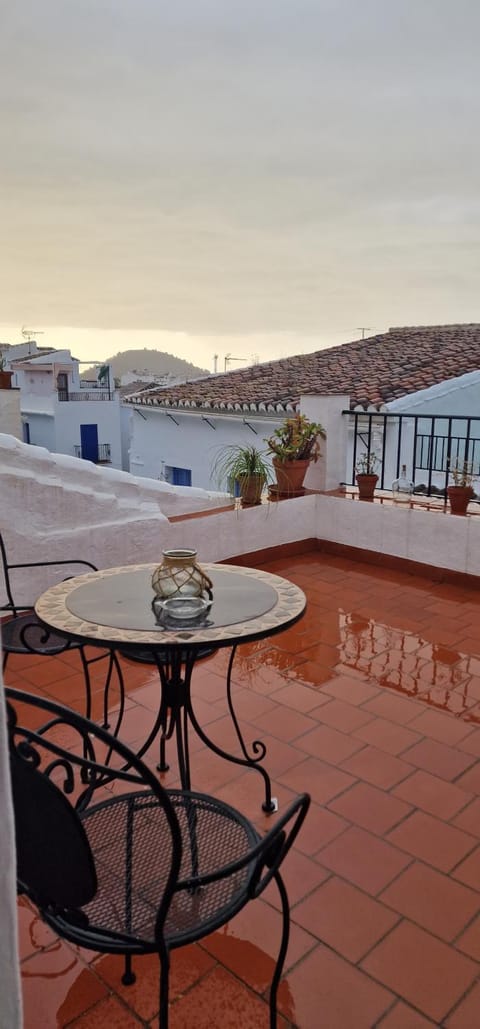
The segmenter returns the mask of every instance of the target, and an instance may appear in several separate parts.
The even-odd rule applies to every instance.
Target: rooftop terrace
[[[473,586],[450,585],[312,550],[301,555],[280,557],[263,566],[298,583],[308,595],[307,615],[279,637],[239,648],[234,671],[236,706],[247,736],[267,743],[267,763],[281,807],[298,791],[309,790],[313,803],[294,852],[285,860],[284,871],[292,907],[292,934],[281,991],[279,1027],[305,1029],[422,1029],[430,1025],[474,1029],[480,1022],[480,592]],[[136,960],[137,984],[122,987],[120,960],[79,951],[54,937],[23,899],[19,904],[25,1028],[128,1029],[151,1026],[157,1014],[157,958]],[[225,930],[172,954],[171,1029],[260,1029],[268,1024],[267,992],[281,926],[273,890],[243,911]],[[76,652],[55,658],[9,658],[6,682],[82,707],[84,686]],[[192,770],[199,785],[234,804],[266,828],[259,777],[218,759],[193,738]],[[213,737],[226,743],[231,729],[225,701],[224,676],[228,654],[222,650],[196,667],[194,675],[196,706]],[[144,737],[158,699],[157,673],[147,666],[123,662],[129,698],[122,736],[133,745]],[[98,671],[95,716],[101,713],[101,675]],[[177,784],[175,764],[161,779],[168,785]]]

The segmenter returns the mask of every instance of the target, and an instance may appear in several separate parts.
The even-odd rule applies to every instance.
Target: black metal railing
[[[82,389],[78,392],[70,392],[67,390],[58,390],[57,392],[58,400],[62,402],[73,401],[110,401],[114,399],[114,392],[106,390],[102,390],[98,389]]]
[[[385,490],[391,489],[392,482],[399,477],[402,466],[406,466],[407,476],[413,483],[417,492],[427,494],[445,494],[447,486],[453,481],[452,469],[467,465],[473,477],[480,477],[480,417],[455,415],[360,412],[343,411],[343,415],[349,418],[349,437],[346,478],[345,485],[355,485],[355,471],[358,461],[366,455],[376,454],[378,462],[375,470],[379,477],[378,488]]]
[[[111,444],[98,444],[97,449],[96,456],[93,457],[89,455],[88,460],[92,461],[97,464],[104,463],[111,463]],[[81,445],[74,445],[74,451],[76,458],[83,458],[84,456]]]

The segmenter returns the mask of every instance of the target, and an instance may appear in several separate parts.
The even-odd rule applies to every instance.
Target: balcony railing
[[[111,444],[98,444],[96,457],[89,456],[87,459],[92,461],[96,464],[111,463]],[[83,457],[82,449],[81,445],[74,445],[74,451],[75,455],[78,459]]]
[[[78,392],[70,392],[67,390],[58,390],[57,394],[59,402],[78,401],[110,401],[114,399],[114,392],[103,389],[87,389],[83,388]]]
[[[466,462],[471,468],[474,477],[480,477],[480,417],[393,413],[361,412],[344,411],[350,422],[351,435],[349,442],[346,485],[355,485],[355,466],[362,455],[375,453],[380,462],[376,470],[379,477],[378,488],[389,491],[393,481],[399,477],[402,466],[406,466],[407,476],[414,483],[416,492],[428,495],[446,494],[446,488],[453,480],[451,469]]]

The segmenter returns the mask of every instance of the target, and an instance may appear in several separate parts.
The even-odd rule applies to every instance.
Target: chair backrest
[[[12,592],[9,571],[9,567],[6,550],[2,535],[0,534],[0,556],[2,567],[5,591],[7,596],[7,603],[0,606],[0,610],[9,610],[16,613]]]
[[[97,888],[97,869],[85,828],[84,818],[92,811],[112,803],[112,790],[138,799],[145,795],[146,789],[154,794],[156,806],[162,813],[162,848],[168,856],[163,888],[159,889],[157,923],[162,926],[178,877],[182,853],[181,834],[176,814],[167,793],[153,774],[126,746],[99,726],[58,703],[6,687],[9,746],[17,851],[17,873],[19,890],[27,894],[41,910],[59,911],[67,909],[71,914],[94,898]],[[78,911],[78,922],[83,914]]]
[[[72,570],[72,574],[80,574],[81,571],[88,570],[96,571],[97,567],[90,562],[76,559],[49,560],[13,563],[8,560],[7,551],[3,537],[0,532],[0,555],[7,603],[0,604],[0,611],[10,611],[15,617],[19,611],[29,610],[37,597],[33,596],[30,604],[19,604],[15,603],[10,572],[16,569],[38,569],[50,567],[55,568],[62,568],[67,567]]]

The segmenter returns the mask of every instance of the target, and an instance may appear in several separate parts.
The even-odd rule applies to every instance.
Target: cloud
[[[471,264],[476,259],[479,77],[477,51],[480,9],[474,0],[404,0],[400,5],[378,0],[245,0],[240,6],[220,0],[84,0],[22,0],[5,11],[0,55],[2,111],[2,314],[6,322],[168,330],[196,335],[292,333],[309,337],[363,321],[413,323],[427,316],[433,321],[478,318],[478,292]]]

